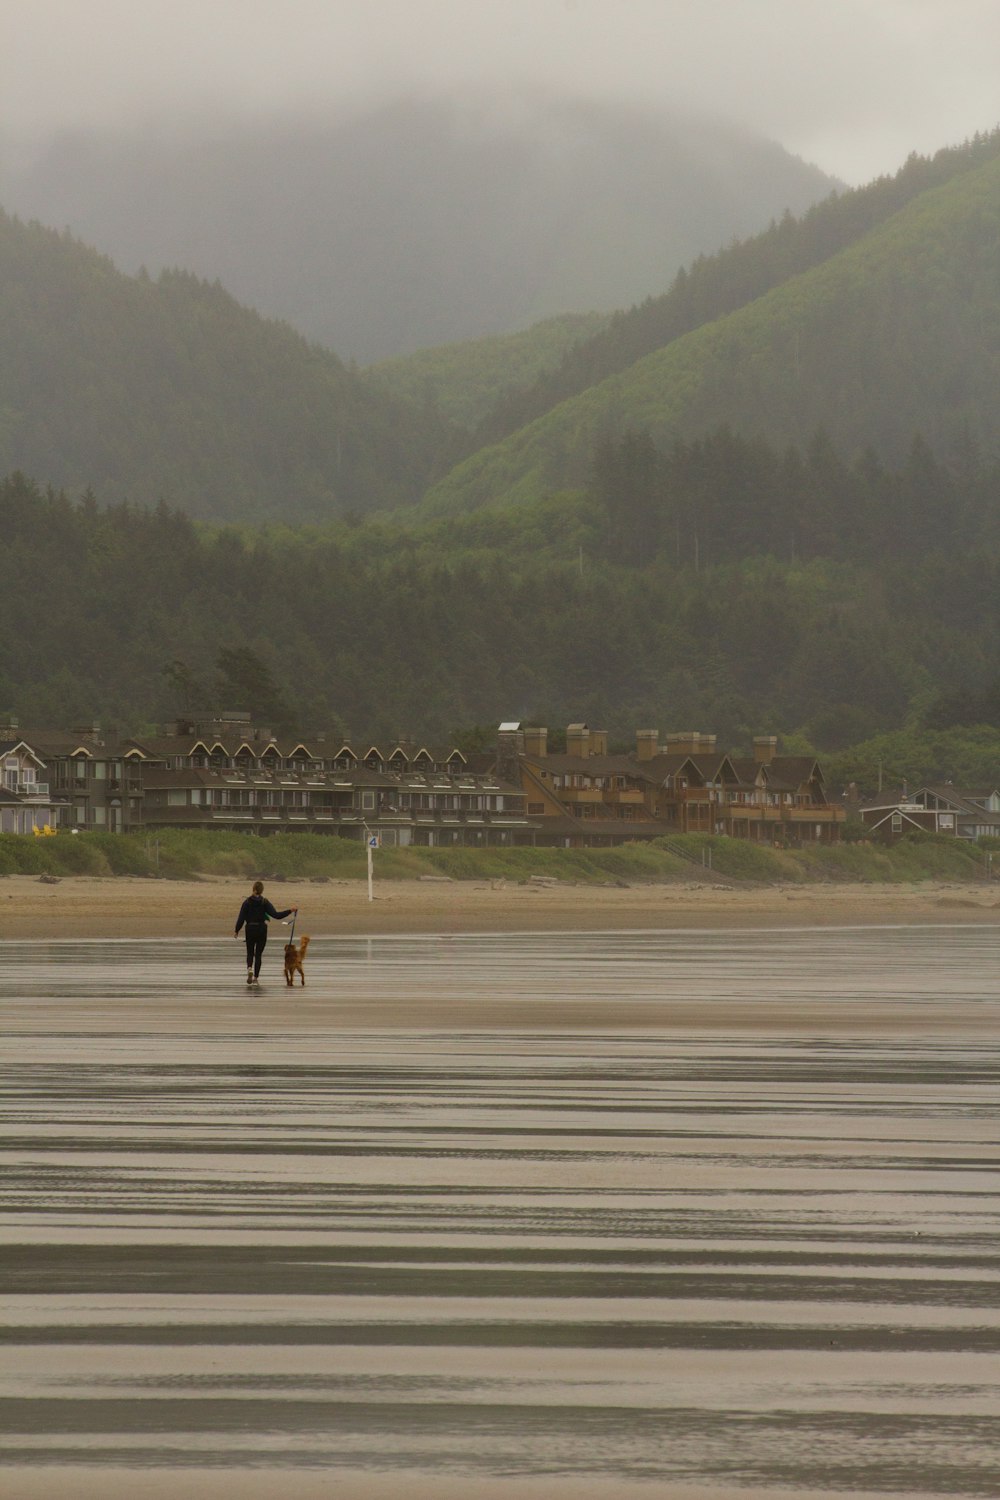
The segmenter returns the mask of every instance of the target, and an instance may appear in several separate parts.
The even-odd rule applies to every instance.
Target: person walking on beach
[[[267,940],[267,923],[269,919],[281,920],[298,910],[296,906],[283,911],[276,911],[271,902],[263,896],[263,883],[258,880],[253,884],[252,894],[245,899],[241,907],[236,923],[234,936],[238,939],[241,929],[245,927],[245,937],[247,957],[247,975],[246,982],[248,986],[258,984],[262,957]]]

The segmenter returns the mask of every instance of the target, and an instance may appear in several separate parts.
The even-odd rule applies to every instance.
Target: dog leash
[[[291,926],[291,932],[287,942],[291,944],[294,940],[294,935],[298,912],[296,910],[293,914]]]

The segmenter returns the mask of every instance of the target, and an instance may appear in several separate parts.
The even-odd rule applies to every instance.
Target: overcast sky
[[[895,169],[910,151],[930,152],[1000,123],[1000,0],[0,0],[0,124],[7,135],[153,118],[189,122],[208,111],[270,113],[304,105],[359,104],[405,90],[431,92],[440,87],[550,85],[562,92],[625,99],[725,116],[777,141],[853,184]]]

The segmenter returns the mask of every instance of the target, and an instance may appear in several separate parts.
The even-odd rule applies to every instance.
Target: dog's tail
[[[307,935],[303,935],[300,940],[300,957],[304,958],[311,938]]]

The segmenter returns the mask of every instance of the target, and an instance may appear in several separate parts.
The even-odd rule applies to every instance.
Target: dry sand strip
[[[495,1478],[478,1474],[441,1475],[401,1469],[388,1475],[330,1465],[318,1473],[277,1466],[267,1469],[186,1466],[182,1469],[126,1468],[117,1466],[85,1467],[69,1464],[36,1468],[0,1466],[0,1483],[5,1500],[133,1500],[140,1495],[147,1500],[176,1500],[180,1494],[206,1500],[326,1500],[338,1495],[347,1500],[396,1500],[403,1494],[410,1500],[627,1500],[761,1500],[775,1500],[791,1491],[740,1485],[698,1484],[660,1480],[655,1483],[618,1476],[611,1479],[582,1476],[524,1475]],[[830,1489],[795,1489],[795,1500],[830,1500]],[[884,1491],[850,1490],[848,1500],[884,1500]]]
[[[299,905],[298,932],[318,937],[514,931],[658,930],[983,923],[1000,922],[1000,894],[995,887],[950,884],[765,886],[735,889],[697,883],[606,888],[571,884],[516,884],[486,881],[377,881],[374,901],[369,902],[364,880],[270,882],[265,891],[278,909]],[[51,885],[29,875],[0,878],[0,940],[105,939],[229,936],[250,882],[234,878],[206,878],[188,881],[135,878],[66,877]]]

